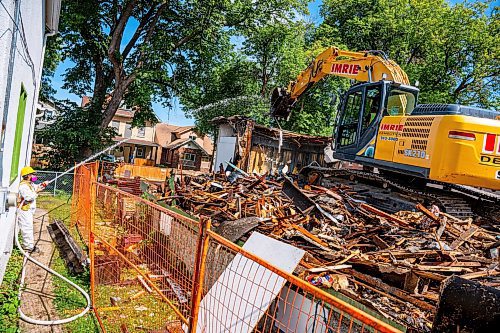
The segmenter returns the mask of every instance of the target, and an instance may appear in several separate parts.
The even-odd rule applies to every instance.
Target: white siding
[[[44,19],[45,15],[44,0],[20,0],[20,20],[17,26],[21,29],[17,33],[17,39],[14,56],[14,68],[12,78],[8,77],[8,73],[12,36],[12,31],[16,29],[11,18],[15,18],[15,0],[5,0],[1,2],[5,7],[0,6],[0,62],[0,121],[3,121],[3,112],[8,111],[5,135],[5,140],[1,170],[1,185],[4,192],[17,192],[19,177],[10,185],[11,158],[12,158],[19,100],[22,85],[26,91],[27,95],[23,137],[22,135],[19,169],[30,163],[30,159],[34,125],[34,118],[40,85],[40,80],[43,61],[45,24]],[[0,281],[2,280],[6,263],[9,257],[12,246],[14,219],[14,209],[10,208],[8,212],[0,215]],[[11,81],[11,90],[7,96],[7,90],[8,81]],[[9,101],[8,109],[4,110],[5,100]]]

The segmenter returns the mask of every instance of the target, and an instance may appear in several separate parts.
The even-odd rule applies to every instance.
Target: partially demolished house
[[[324,155],[324,150],[331,141],[331,137],[314,136],[299,134],[275,128],[271,128],[258,124],[250,118],[242,116],[216,117],[212,122],[218,126],[218,133],[216,141],[214,170],[219,170],[221,165],[226,169],[228,161],[237,166],[246,172],[262,174],[268,172],[272,174],[283,171],[285,173],[299,170],[303,167],[315,162],[322,166],[326,166]]]

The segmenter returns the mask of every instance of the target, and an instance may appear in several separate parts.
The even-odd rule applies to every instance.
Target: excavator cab
[[[410,115],[416,105],[419,91],[417,88],[396,83],[389,81],[381,81],[373,83],[364,83],[356,85],[350,88],[343,98],[337,118],[334,135],[334,156],[339,159],[353,161],[360,155],[370,158],[374,157],[376,135],[381,122],[382,118],[388,116],[395,116]]]

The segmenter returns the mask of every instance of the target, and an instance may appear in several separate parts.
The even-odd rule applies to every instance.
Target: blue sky
[[[180,104],[178,99],[175,98],[172,102],[172,107],[167,109],[158,103],[153,105],[153,109],[161,121],[182,126],[194,124],[194,120],[186,118]],[[52,81],[54,89],[58,92],[54,95],[58,99],[68,99],[78,103],[79,104],[81,100],[81,97],[71,93],[68,91],[62,88],[63,82],[63,75],[67,68],[72,67],[72,61],[67,60],[60,64],[57,69],[54,77]],[[320,7],[323,0],[314,0],[309,3],[308,7],[310,12],[309,19],[316,24],[320,24],[322,20],[320,16]],[[131,37],[136,27],[133,21],[132,24],[127,25],[127,28],[124,34],[124,45],[127,41],[127,37]],[[452,3],[462,2],[462,0],[448,0]]]

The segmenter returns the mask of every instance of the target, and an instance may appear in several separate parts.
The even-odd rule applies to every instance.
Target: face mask
[[[32,176],[31,178],[31,182],[34,182],[38,180],[37,176]]]

